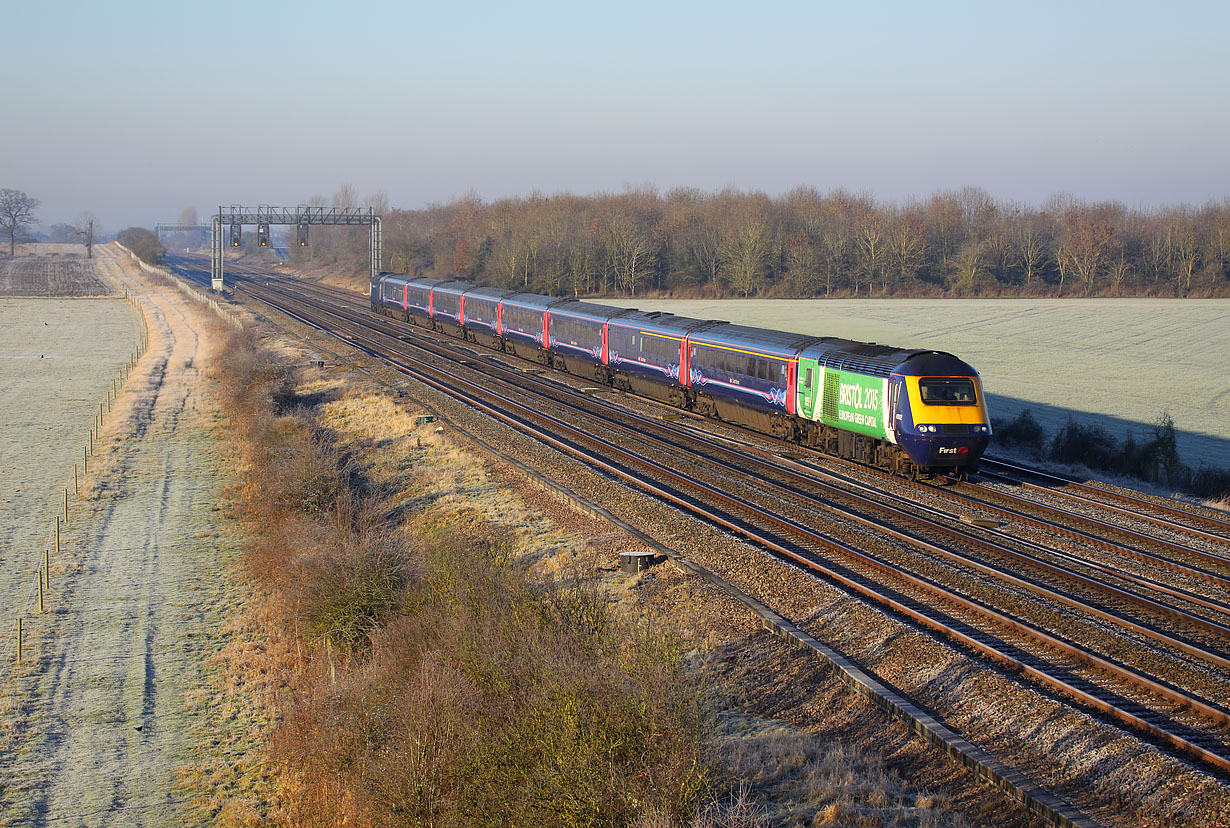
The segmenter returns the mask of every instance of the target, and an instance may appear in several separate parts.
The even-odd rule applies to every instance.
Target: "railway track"
[[[1104,488],[998,460],[984,458],[982,476],[1028,491],[1066,500],[1071,503],[1135,522],[1144,523],[1177,535],[1224,544],[1230,540],[1230,520],[1216,516],[1209,510],[1191,505],[1171,505],[1141,496],[1131,496]],[[1041,480],[1045,483],[1035,483],[1030,480]]]
[[[491,379],[520,378],[532,386],[549,388],[553,405],[561,405],[563,384],[514,370],[495,368],[479,381],[465,380],[456,366],[457,351],[443,357],[454,362],[450,371],[404,353],[417,332],[378,317],[362,320],[367,313],[333,294],[327,308],[305,306],[304,299],[283,294],[274,304],[314,325],[340,332],[353,344],[436,383],[439,389],[454,392],[464,384],[471,402],[502,418],[516,410],[517,428],[536,430],[539,438],[714,524],[742,535],[903,616],[1064,695],[1076,699],[1217,768],[1227,770],[1226,712],[1217,704],[1105,658],[915,572],[884,560],[902,551],[869,554],[790,515],[800,515],[800,501],[851,497],[849,492],[817,486],[815,480],[782,468],[782,458],[737,468],[728,444],[682,435],[689,425],[670,427],[652,422],[655,438],[676,452],[668,469],[660,458],[622,449],[615,440],[593,441],[594,428],[577,428],[557,418],[543,418],[534,405],[490,394]],[[1128,614],[1082,603],[1079,611],[1147,637],[1154,645],[1177,649],[1216,675],[1215,686],[1225,688],[1226,608],[1213,600],[1194,612],[1158,604],[1148,612],[1167,616],[1184,631],[1182,637],[1143,625]],[[907,533],[865,513],[826,503],[833,521],[845,521],[882,536],[886,534],[915,553],[928,544],[938,559],[963,555]],[[730,480],[737,474],[761,476],[755,502],[725,492],[726,486],[704,483],[696,455],[722,455],[726,464],[705,472],[714,481]],[[595,401],[587,395],[574,393],[568,408],[587,417],[603,417],[601,431],[633,443],[645,441],[646,424],[633,427],[612,416],[582,411]],[[1027,583],[1006,569],[979,572],[1033,594],[1035,600],[1058,601],[1071,610],[1076,599],[1059,593],[1039,595],[1050,587]],[[474,363],[465,369],[494,368],[492,355],[463,346],[461,359]],[[1147,583],[1136,583],[1137,591],[1116,598],[1141,608]],[[951,544],[955,531],[933,515],[930,531],[944,532]],[[898,508],[898,516],[918,528],[921,518]],[[1084,587],[1113,595],[1109,582]],[[975,557],[965,553],[963,566],[977,569]],[[765,508],[769,501],[794,505]],[[863,510],[874,511],[874,504],[863,502]]]

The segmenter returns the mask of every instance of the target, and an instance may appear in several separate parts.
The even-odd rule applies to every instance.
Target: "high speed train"
[[[658,312],[650,312],[444,280],[383,273],[369,286],[372,310],[545,365],[600,384],[630,392],[782,439],[914,478],[945,474],[962,477],[975,472],[992,432],[978,372],[959,358],[941,351],[898,348],[831,337],[797,334]]]

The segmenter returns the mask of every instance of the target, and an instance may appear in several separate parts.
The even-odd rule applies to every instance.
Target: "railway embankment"
[[[288,655],[290,690],[279,697],[279,723],[270,746],[284,803],[295,803],[292,820],[374,824],[391,810],[409,823],[464,824],[476,818],[524,824],[729,825],[986,823],[1031,825],[1030,818],[996,792],[910,737],[909,731],[849,692],[834,675],[761,629],[760,619],[725,594],[666,566],[630,577],[618,570],[619,553],[637,550],[637,540],[570,508],[505,463],[475,450],[453,426],[459,412],[381,368],[358,369],[345,346],[308,344],[282,337],[280,359],[292,371],[272,370],[273,358],[236,352],[227,381],[242,391],[230,419],[245,436],[249,495],[239,497],[255,535],[246,569],[263,597],[255,603],[279,633],[274,650]]]

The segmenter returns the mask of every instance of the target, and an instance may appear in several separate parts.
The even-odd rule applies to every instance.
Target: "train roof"
[[[897,372],[908,376],[978,376],[977,371],[967,363],[952,354],[938,351],[917,351],[898,367]]]
[[[550,309],[553,316],[557,313],[599,321],[605,321],[628,314],[636,312],[635,309],[627,309],[595,303],[576,300],[568,300],[552,306]]]
[[[893,373],[907,374],[912,376],[933,375],[975,375],[973,368],[956,357],[945,352],[923,349],[906,349],[833,337],[825,337],[811,344],[800,353],[800,357],[816,359],[821,365],[873,376],[887,376]]]
[[[433,291],[445,292],[454,295],[459,295],[473,290],[475,286],[472,282],[451,281],[447,282],[439,282],[432,287]]]
[[[527,308],[545,310],[554,306],[571,300],[529,293],[519,293],[504,297],[501,302]]]
[[[706,320],[679,316],[667,312],[634,310],[610,321],[611,325],[649,330],[669,334],[681,339],[686,334],[718,323]]]
[[[467,299],[471,297],[480,297],[492,300],[498,300],[515,294],[515,291],[496,287],[473,287],[465,292]]]
[[[729,349],[754,351],[780,357],[794,358],[805,348],[816,341],[815,336],[764,329],[728,323],[718,323],[690,335],[690,341],[698,343],[715,345]]]
[[[437,279],[425,277],[417,277],[408,280],[407,284],[421,288],[429,289],[439,285],[445,284],[446,280]]]

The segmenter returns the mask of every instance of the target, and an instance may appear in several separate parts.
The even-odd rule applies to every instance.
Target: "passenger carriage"
[[[404,307],[407,321],[426,327],[432,327],[431,313],[432,309],[432,291],[435,286],[445,284],[445,280],[425,278],[417,278],[408,281],[406,285],[406,295]]]
[[[399,317],[405,319],[406,295],[406,287],[410,280],[406,277],[394,274],[382,273],[379,282],[372,282],[371,299],[373,309],[386,315]]]
[[[689,383],[696,397],[695,407],[698,412],[791,440],[797,436],[795,387],[799,351],[816,341],[816,337],[724,323],[688,333]]]
[[[608,363],[615,387],[682,407],[690,406],[692,399],[686,389],[688,384],[687,353],[684,346],[688,333],[724,323],[677,316],[671,313],[634,311],[610,320],[607,327]]]
[[[511,354],[535,360],[544,365],[550,365],[550,353],[547,348],[546,329],[546,310],[569,300],[527,293],[521,293],[502,298],[499,307],[499,332],[504,350]]]
[[[431,290],[430,312],[433,325],[438,330],[455,337],[465,338],[462,317],[463,306],[466,300],[466,294],[475,287],[472,283],[452,281],[435,284]]]
[[[566,301],[552,306],[547,313],[549,346],[552,367],[609,385],[612,379],[607,364],[607,324],[611,320],[637,311],[582,301]]]
[[[498,328],[500,299],[514,295],[516,291],[490,287],[480,287],[467,290],[464,295],[463,322],[467,337],[472,341],[490,348],[500,349],[500,337]]]

